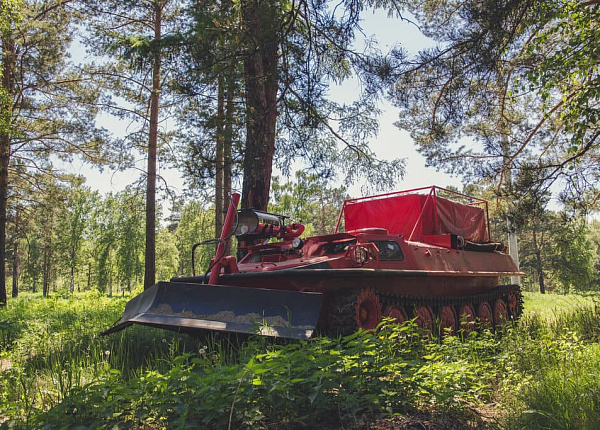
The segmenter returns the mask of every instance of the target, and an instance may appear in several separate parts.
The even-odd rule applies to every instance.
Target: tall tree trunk
[[[19,236],[20,220],[20,213],[18,208],[16,208],[15,213],[14,229],[13,252],[13,265],[12,270],[13,274],[12,279],[12,297],[14,298],[18,297],[19,281],[19,244],[18,240]]]
[[[75,266],[72,262],[70,273],[70,293],[73,294],[74,292],[75,271]]]
[[[7,303],[6,280],[6,234],[7,212],[8,184],[8,173],[10,142],[10,138],[6,133],[0,137],[0,307],[4,307]]]
[[[91,290],[92,270],[92,263],[90,262],[88,262],[88,271],[87,282],[87,286],[86,290],[89,291]]]
[[[147,184],[146,199],[146,232],[145,255],[144,289],[150,288],[155,282],[156,250],[156,193],[158,126],[159,112],[161,69],[161,50],[160,46],[162,18],[162,2],[156,1],[154,7],[154,37],[156,44],[153,61],[152,80],[152,91],[150,97],[150,123],[148,149]]]
[[[541,250],[538,244],[537,235],[536,231],[534,226],[533,232],[532,230],[533,236],[533,242],[534,250],[536,258],[536,269],[538,277],[539,288],[541,294],[545,294],[545,285],[543,269],[541,254]]]
[[[235,118],[235,101],[236,81],[234,73],[235,64],[230,63],[229,70],[227,77],[226,106],[226,114],[224,136],[224,154],[223,177],[223,191],[224,201],[223,214],[229,206],[229,197],[232,193],[232,162],[233,132],[233,125]],[[230,240],[226,245],[225,254],[230,255],[232,244]]]
[[[244,64],[245,71],[247,132],[246,137],[246,150],[243,166],[244,174],[242,196],[242,207],[253,207],[260,210],[267,210],[272,171],[272,166],[275,144],[276,121],[278,114],[276,105],[278,88],[278,46],[279,42],[277,2],[270,0],[243,0],[241,9],[243,22],[246,27],[245,41],[247,48]]]
[[[13,243],[13,267],[12,290],[12,297],[14,298],[18,297],[19,283],[19,268],[18,245],[18,241],[16,236]],[[15,225],[15,230],[17,229],[17,225]],[[18,220],[18,215],[16,219]]]
[[[6,246],[7,204],[8,196],[10,153],[11,145],[10,126],[12,105],[11,107],[11,102],[15,86],[13,73],[16,63],[16,58],[15,44],[11,37],[7,35],[3,35],[1,40],[2,46],[2,69],[1,90],[3,94],[0,95],[3,99],[1,105],[2,110],[0,120],[3,124],[0,124],[0,307],[6,306],[7,302],[6,277]]]
[[[50,281],[50,267],[51,263],[50,262],[51,258],[50,255],[51,251],[49,246],[45,246],[43,253],[43,265],[42,269],[43,275],[43,297],[49,297]]]
[[[32,275],[32,287],[31,291],[32,293],[36,293],[37,291],[37,287],[39,279],[39,274],[37,270],[35,270],[35,271]],[[31,264],[29,264],[28,267],[31,267]]]
[[[507,122],[503,117],[500,120],[501,142],[504,164],[504,173],[507,195],[511,196],[513,192],[512,175],[512,166],[509,165],[511,158],[511,154],[509,138],[509,126]],[[506,221],[507,225],[508,238],[507,236],[509,254],[518,268],[520,267],[518,247],[518,239],[516,227],[508,217]],[[521,285],[521,277],[513,276],[511,278],[511,284],[516,285]],[[515,210],[510,199],[507,199],[508,211]]]
[[[218,78],[217,116],[216,139],[216,162],[215,167],[216,171],[215,182],[215,237],[220,237],[224,221],[224,142],[225,102],[224,78],[222,72]]]

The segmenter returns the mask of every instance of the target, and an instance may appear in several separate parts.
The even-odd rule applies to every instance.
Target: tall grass
[[[600,429],[600,308],[596,299],[584,299],[578,298],[566,309],[546,307],[546,312],[536,312],[525,315],[518,329],[507,340],[509,344],[504,355],[512,367],[512,377],[508,377],[504,386],[507,415],[505,421],[506,428],[517,429],[528,428],[567,429]]]
[[[573,349],[566,353],[561,354],[561,363],[554,363],[545,361],[538,364],[546,367],[540,372],[522,388],[517,397],[516,408],[517,413],[508,420],[511,428],[583,429],[600,429],[600,346],[596,344]]]
[[[416,333],[414,325],[386,326],[377,334],[359,333],[340,339],[319,338],[313,341],[278,344],[262,338],[251,340],[245,344],[247,354],[236,363],[216,364],[207,356],[208,350],[200,355],[183,354],[172,358],[168,371],[148,370],[126,379],[117,369],[110,369],[97,381],[72,391],[69,398],[52,407],[48,412],[31,417],[28,425],[94,425],[135,427],[137,422],[173,428],[228,428],[253,427],[322,426],[358,428],[370,417],[409,413],[432,408],[450,413],[464,408],[491,395],[490,387],[481,381],[482,371],[471,359],[467,348],[459,357],[445,355],[455,340],[449,340],[442,345],[431,343]]]
[[[541,306],[527,313],[518,324],[507,326],[502,333],[466,333],[435,339],[421,336],[412,322],[401,326],[384,324],[377,333],[358,333],[340,339],[320,338],[305,342],[274,341],[263,337],[239,338],[213,335],[195,338],[136,325],[106,338],[98,335],[121,315],[125,300],[94,296],[48,299],[30,296],[9,303],[9,308],[0,312],[0,357],[4,369],[0,378],[0,413],[5,428],[105,427],[162,428],[281,428],[327,426],[334,428],[360,428],[372,425],[375,418],[395,421],[398,416],[427,413],[439,417],[451,417],[452,425],[462,428],[500,425],[507,428],[599,428],[598,380],[600,365],[600,311],[593,300],[569,302],[568,311]],[[477,418],[482,407],[496,402],[501,405],[496,422]],[[527,295],[526,308],[535,308],[537,296]]]
[[[56,297],[45,299],[38,295],[27,295],[9,302],[7,309],[0,311],[0,317],[3,341],[0,352],[3,371],[0,378],[0,414],[28,421],[31,416],[56,406],[72,395],[73,391],[94,382],[105,375],[107,369],[117,369],[125,374],[140,372],[144,369],[167,369],[170,365],[165,357],[173,357],[184,352],[185,337],[156,330],[142,330],[136,329],[111,337],[101,337],[100,333],[109,327],[121,314],[125,301],[92,294],[64,298]]]

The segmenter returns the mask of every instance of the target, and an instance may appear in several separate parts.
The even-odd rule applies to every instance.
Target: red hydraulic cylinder
[[[224,255],[225,248],[229,239],[236,216],[237,208],[241,197],[239,193],[233,193],[231,196],[231,201],[227,213],[223,227],[220,239],[215,256],[213,267],[210,273],[209,284],[216,284],[221,271],[220,261]]]

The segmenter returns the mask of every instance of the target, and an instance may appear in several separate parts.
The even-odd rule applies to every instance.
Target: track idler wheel
[[[519,317],[521,312],[519,298],[516,292],[510,292],[508,296],[508,307],[509,317],[515,320]]]
[[[364,330],[374,330],[382,320],[381,304],[377,295],[372,291],[367,289],[362,291],[358,296],[355,311],[356,311],[355,318],[357,323],[357,327]]]

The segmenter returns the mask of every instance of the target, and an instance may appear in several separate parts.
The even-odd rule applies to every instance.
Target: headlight
[[[298,237],[297,237],[293,239],[292,244],[292,250],[298,250],[302,248],[304,244],[302,239]]]
[[[363,247],[356,247],[354,250],[354,260],[357,264],[362,265],[366,263],[368,259],[368,251]]]

